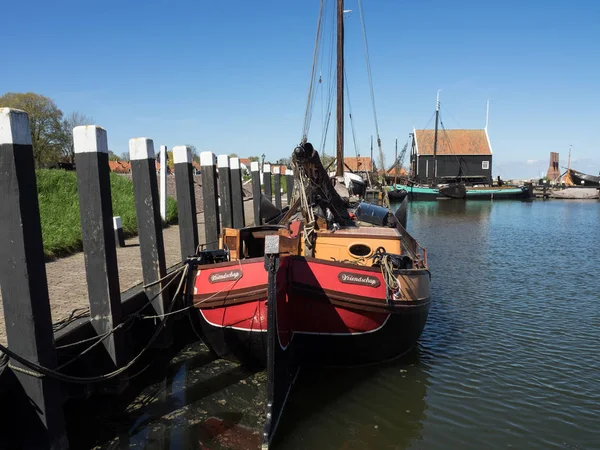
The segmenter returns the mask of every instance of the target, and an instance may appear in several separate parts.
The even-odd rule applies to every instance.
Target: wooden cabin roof
[[[469,129],[456,129],[446,130],[438,129],[437,155],[491,155],[492,153],[487,134],[485,129],[467,130]],[[435,130],[415,130],[415,136],[418,154],[421,155],[433,155],[434,139]]]

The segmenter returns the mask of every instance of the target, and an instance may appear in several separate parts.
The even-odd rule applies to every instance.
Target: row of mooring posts
[[[57,368],[60,354],[55,345],[49,297],[29,118],[25,112],[8,108],[0,108],[0,241],[3,247],[0,256],[0,282],[9,349],[29,361],[51,371]],[[103,337],[101,349],[109,362],[109,367],[91,367],[94,376],[104,374],[124,366],[133,358],[130,331],[125,331],[124,303],[120,285],[116,247],[124,242],[119,220],[113,217],[106,130],[97,126],[80,126],[73,130],[82,237],[91,324],[96,336]],[[172,300],[163,280],[167,274],[162,228],[165,211],[161,211],[153,140],[146,138],[130,139],[129,146],[144,288],[141,292],[148,299],[158,324],[166,318]],[[51,373],[44,375],[11,358],[9,366],[24,393],[23,417],[33,416],[34,420],[21,424],[31,432],[22,434],[25,441],[23,448],[67,448],[63,410],[65,377],[58,381]],[[239,159],[202,151],[200,156],[206,247],[216,250],[221,227],[241,228],[245,226],[242,173]],[[173,147],[176,183],[181,256],[183,260],[196,253],[199,243],[191,148],[187,146]],[[261,185],[259,165],[253,162],[251,166],[254,218],[254,225],[261,225]],[[272,193],[270,168],[263,171],[265,196],[281,208],[281,174],[274,169]],[[287,204],[291,202],[294,175],[287,170]],[[165,161],[161,167],[161,190],[164,190]],[[168,329],[159,345],[170,345]],[[72,382],[86,382],[71,373]]]

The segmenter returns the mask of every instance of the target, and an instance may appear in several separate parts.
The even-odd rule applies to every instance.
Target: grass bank
[[[60,170],[47,170],[43,169],[36,172],[38,196],[40,208],[44,249],[45,255],[49,259],[81,251],[82,247],[79,202],[77,187],[77,180],[75,172]],[[124,232],[127,237],[137,235],[137,224],[132,181],[126,177],[111,173],[111,189],[113,209],[113,214],[122,218]],[[177,223],[177,207],[175,199],[168,197],[167,202],[167,223]]]

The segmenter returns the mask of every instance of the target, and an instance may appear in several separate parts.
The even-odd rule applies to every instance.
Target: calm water
[[[409,229],[428,250],[432,274],[434,303],[426,329],[417,349],[402,359],[386,365],[349,370],[306,370],[301,373],[280,426],[277,449],[443,449],[524,448],[600,449],[600,203],[592,201],[476,202],[449,202],[415,203],[410,206]],[[151,448],[246,448],[257,440],[256,429],[263,408],[261,374],[252,374],[220,362],[210,362],[226,374],[209,377],[196,358],[206,358],[192,349],[176,363],[166,380],[151,391],[151,406],[141,406],[131,423],[106,448],[144,447]]]

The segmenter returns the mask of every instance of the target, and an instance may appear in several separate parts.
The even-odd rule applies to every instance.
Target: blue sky
[[[0,93],[34,91],[52,97],[64,112],[77,110],[91,116],[108,131],[109,147],[117,154],[125,152],[131,137],[148,136],[158,145],[194,144],[198,149],[244,156],[265,154],[270,161],[289,155],[301,136],[319,4],[319,0],[199,1],[162,2],[108,1],[98,3],[37,1],[4,3],[0,10],[5,18],[0,33],[3,39]],[[494,152],[494,175],[505,177],[535,177],[548,168],[549,151],[558,151],[565,166],[569,145],[573,145],[572,166],[582,171],[596,174],[600,169],[600,138],[597,132],[600,70],[600,3],[589,1],[505,1],[501,2],[416,0],[363,0],[380,132],[387,160],[391,164],[395,136],[403,144],[413,127],[426,127],[434,110],[436,90],[441,89],[442,119],[446,128],[483,128],[487,99],[491,100],[489,132]],[[370,136],[375,133],[364,61],[357,0],[346,0],[346,8],[355,11],[346,17],[347,72],[359,151],[368,156]],[[318,95],[309,139],[318,143],[321,133],[321,103]],[[346,133],[347,155],[355,155],[349,128]]]

